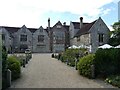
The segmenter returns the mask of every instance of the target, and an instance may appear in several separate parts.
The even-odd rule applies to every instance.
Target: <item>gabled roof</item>
[[[74,26],[75,29],[80,29],[80,22],[72,22]],[[83,23],[83,25],[89,24],[87,23]]]
[[[13,33],[18,31],[18,30],[22,28],[20,27],[12,27],[4,26],[0,26],[6,29],[9,33]],[[33,33],[38,29],[36,28],[26,28],[29,30]]]
[[[53,28],[57,25],[61,25],[62,27],[62,23],[59,21],[51,28]]]
[[[18,32],[17,31],[21,28],[17,27],[14,27],[2,26],[3,27],[10,33]]]
[[[75,37],[77,37],[84,34],[88,33],[88,32],[90,29],[94,24],[97,20],[93,21],[95,22],[89,23],[85,25],[76,33]]]

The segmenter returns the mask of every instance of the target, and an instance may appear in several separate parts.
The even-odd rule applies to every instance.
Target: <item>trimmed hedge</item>
[[[98,49],[95,54],[95,61],[94,59],[95,63],[94,61],[95,65],[95,71],[97,76],[100,75],[98,76],[106,77],[110,75],[116,74],[120,74],[120,69],[119,71],[120,67],[120,49],[117,49],[113,48],[111,49]]]
[[[77,59],[84,56],[86,51],[86,49],[67,49],[66,51],[62,53],[61,58],[62,58],[61,61],[63,62],[67,62],[67,59],[70,66],[75,66],[75,58],[77,58]]]
[[[21,71],[21,66],[19,61],[21,60],[17,60],[19,59],[15,56],[9,56],[8,59],[8,69],[10,69],[12,73],[12,80],[14,80],[20,77]]]
[[[80,59],[78,63],[78,68],[80,75],[82,75],[89,78],[92,78],[91,73],[91,65],[95,64],[94,63],[94,56],[96,55],[92,54],[90,54],[81,58]]]

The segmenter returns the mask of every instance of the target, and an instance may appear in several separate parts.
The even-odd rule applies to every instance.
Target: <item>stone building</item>
[[[68,47],[66,46],[69,46],[69,41],[68,43],[69,39],[68,35],[69,31],[69,26],[65,25],[65,22],[63,26],[62,23],[59,21],[51,28],[50,33],[50,38],[51,36],[50,40],[51,38],[50,42],[51,40],[50,44],[51,42],[51,48],[52,52],[59,52],[66,51],[64,50]]]
[[[33,52],[50,52],[49,47],[49,39],[47,31],[41,27],[39,29],[33,28],[27,28],[24,24],[21,28],[17,27],[8,27],[4,26],[0,27],[0,31],[2,32],[2,41],[3,45],[5,45],[7,49],[8,52],[23,52],[27,49],[29,49]]]
[[[1,27],[0,28],[0,32],[2,35],[2,44],[6,47],[7,51],[11,51],[12,49],[13,37],[12,37],[11,33],[7,32],[9,31],[5,29],[7,28]]]
[[[69,45],[69,35],[68,37],[69,31],[69,26],[64,24],[63,26],[59,20],[53,27],[50,27],[50,19],[48,19],[48,26],[45,30],[41,25],[41,27],[37,29],[38,28],[28,28],[24,25],[21,27],[12,27],[2,26],[1,25],[0,30],[2,33],[2,40],[3,38],[2,42],[4,46],[5,45],[7,49],[7,51],[12,52],[23,52],[27,49],[29,49],[33,52],[38,53],[57,52],[61,52],[65,50]]]
[[[50,44],[49,41],[50,43],[49,38],[47,31],[44,29],[43,29],[42,25],[40,28],[36,30],[33,34],[33,43],[32,41],[33,46],[32,44],[33,50],[34,52],[38,52],[43,53],[50,52],[50,46],[49,48]]]
[[[90,23],[85,23],[84,24],[83,19],[81,16],[80,21],[81,22],[70,22],[70,25],[66,25],[65,21],[63,24],[59,21],[52,27],[50,27],[50,17],[48,20],[48,27],[44,29],[41,25],[40,28],[28,28],[24,25],[21,27],[13,27],[1,26],[0,28],[0,32],[2,32],[2,42],[6,47],[9,52],[23,52],[27,49],[29,49],[33,52],[38,53],[57,52],[61,52],[63,51],[70,46],[74,45],[78,46],[83,45],[90,47],[90,51],[93,52],[95,52],[96,51],[98,46],[103,44],[107,43],[107,42],[109,38],[109,30],[108,28],[102,19],[100,18]]]
[[[75,44],[74,45],[80,46],[84,45],[82,46],[87,46],[89,49],[89,51],[94,53],[100,45],[106,44],[108,42],[109,38],[109,31],[110,31],[106,24],[104,22],[101,18],[100,16],[97,20],[96,20],[90,23],[83,23],[83,19],[81,16],[80,21],[80,22],[76,28],[75,29],[75,25],[74,24],[70,26],[70,33],[71,39],[70,37],[71,45]],[[74,25],[74,29],[73,27]]]

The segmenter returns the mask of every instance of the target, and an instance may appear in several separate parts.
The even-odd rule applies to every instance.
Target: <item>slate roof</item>
[[[29,30],[33,33],[37,30],[39,29],[35,28],[26,28]]]
[[[68,25],[63,25],[64,28],[68,31],[69,31],[69,27],[71,26]]]
[[[72,22],[74,26],[75,29],[80,29],[80,22]],[[83,25],[89,24],[87,23],[83,23]]]
[[[3,26],[9,33],[13,33],[18,31],[20,28],[18,27],[13,27]]]
[[[88,33],[88,32],[90,29],[94,24],[97,20],[94,21],[94,22],[86,24],[76,33],[75,37],[77,37],[84,34]]]
[[[18,30],[22,28],[20,27],[12,27],[4,26],[0,26],[6,29],[9,33],[13,33],[18,31]],[[38,29],[36,28],[26,28],[29,30],[33,33]]]

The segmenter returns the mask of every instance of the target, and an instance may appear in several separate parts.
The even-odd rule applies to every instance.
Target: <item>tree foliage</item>
[[[112,26],[114,30],[115,31],[111,31],[111,34],[112,36],[109,41],[109,44],[113,46],[116,46],[120,44],[120,22],[115,22]]]

